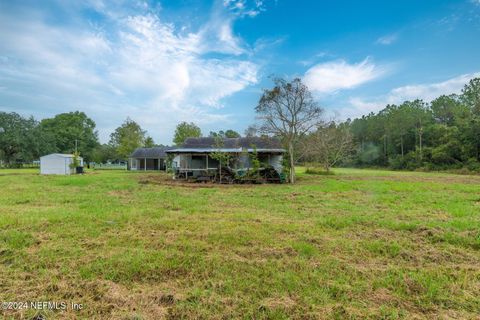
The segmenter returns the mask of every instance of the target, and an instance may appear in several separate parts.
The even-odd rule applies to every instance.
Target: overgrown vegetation
[[[80,166],[80,153],[78,151],[74,151],[73,154],[72,163],[68,166],[70,166],[70,169],[75,169]]]
[[[215,136],[215,145],[216,151],[211,153],[210,153],[209,157],[213,159],[218,161],[218,166],[219,182],[222,183],[222,169],[228,167],[231,160],[231,154],[222,150],[224,147],[224,138],[220,136]]]
[[[83,303],[82,311],[39,311],[51,319],[176,319],[180,318],[331,319],[475,319],[480,312],[480,219],[480,177],[448,174],[341,169],[334,169],[334,176],[307,175],[297,168],[299,178],[296,185],[202,185],[172,181],[169,175],[138,172],[98,171],[80,176],[40,176],[35,170],[1,170],[0,182],[0,301],[62,301]],[[34,310],[2,311],[0,318],[33,318]]]
[[[316,175],[334,175],[333,171],[329,170],[324,169],[326,168],[320,167],[317,165],[319,164],[315,164],[311,165],[307,165],[305,169],[305,173],[307,174]]]

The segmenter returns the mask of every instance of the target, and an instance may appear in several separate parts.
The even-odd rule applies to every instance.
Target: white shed
[[[40,174],[47,174],[68,175],[76,173],[76,168],[71,168],[70,166],[74,160],[74,155],[70,154],[60,154],[54,153],[56,154],[51,154],[40,157]],[[83,158],[79,157],[80,166],[84,167],[83,166]]]

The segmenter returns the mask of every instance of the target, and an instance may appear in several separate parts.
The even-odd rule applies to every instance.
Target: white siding
[[[73,161],[73,157],[68,155],[58,154],[50,154],[40,158],[40,173],[47,175],[51,174],[60,175],[67,175],[75,173],[75,168],[70,168],[70,165]],[[80,166],[83,166],[83,160],[84,159],[80,158]]]

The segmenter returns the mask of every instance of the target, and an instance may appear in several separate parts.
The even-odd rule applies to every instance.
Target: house
[[[151,148],[138,148],[130,155],[127,166],[128,170],[144,170],[142,171],[151,170],[166,170],[166,155],[165,151],[172,147],[153,147]]]
[[[50,174],[63,175],[68,175],[77,173],[77,168],[73,166],[75,156],[72,154],[62,154],[55,153],[40,157],[40,173],[46,175]],[[79,157],[78,158],[79,163],[78,167],[83,167],[83,158]]]
[[[188,138],[181,147],[168,150],[165,152],[172,157],[171,165],[176,179],[193,179],[199,181],[218,180],[221,175],[225,176],[226,181],[231,182],[243,177],[248,178],[256,170],[258,173],[257,177],[261,177],[265,181],[281,181],[283,178],[283,156],[285,152],[278,139],[258,137],[225,138],[219,143],[215,138],[207,137],[201,138]],[[222,173],[220,173],[219,161],[215,159],[219,152],[230,155],[230,160],[228,165],[222,164]],[[255,169],[255,162],[261,164]]]

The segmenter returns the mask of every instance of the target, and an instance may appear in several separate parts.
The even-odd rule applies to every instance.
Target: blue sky
[[[211,130],[234,129],[240,132],[255,121],[254,108],[263,88],[271,86],[269,76],[273,74],[288,78],[301,77],[326,111],[325,118],[341,120],[379,110],[389,103],[398,103],[408,99],[422,98],[428,101],[441,94],[458,93],[468,80],[480,74],[480,0],[444,1],[440,0],[366,1],[295,1],[291,0],[157,1],[88,0],[84,1],[0,1],[0,110],[35,116],[39,119],[63,112],[78,110],[86,112],[97,124],[101,142],[107,142],[110,133],[128,117],[140,123],[158,143],[170,144],[175,126],[181,121],[194,121],[207,133]]]

